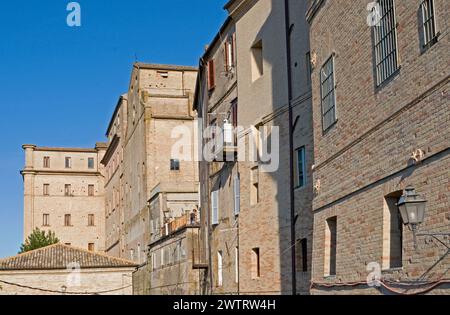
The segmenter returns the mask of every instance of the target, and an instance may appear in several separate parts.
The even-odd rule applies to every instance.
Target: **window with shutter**
[[[239,215],[240,211],[240,178],[238,173],[234,179],[234,212],[235,216]]]
[[[211,193],[211,224],[214,225],[218,225],[219,223],[219,208],[218,191],[215,191]]]
[[[208,86],[209,90],[211,90],[215,88],[215,71],[214,60],[210,60],[208,63]]]

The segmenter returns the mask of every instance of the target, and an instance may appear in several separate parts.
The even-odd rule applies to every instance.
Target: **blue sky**
[[[25,162],[21,144],[29,143],[46,146],[93,147],[96,141],[102,141],[111,115],[119,95],[126,92],[132,63],[137,59],[143,62],[196,65],[204,48],[212,39],[226,17],[222,8],[227,0],[87,0],[81,1],[82,25],[78,28],[69,28],[66,23],[68,0],[29,0],[25,1],[2,1],[0,5],[0,109],[0,222],[0,258],[16,254],[22,241],[23,201],[23,183],[19,172]]]

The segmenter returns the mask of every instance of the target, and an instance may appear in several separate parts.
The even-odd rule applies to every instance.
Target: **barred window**
[[[380,21],[374,28],[375,49],[376,71],[376,81],[378,87],[380,85],[389,78],[398,70],[397,41],[397,26],[394,0],[379,0],[379,9]]]
[[[424,34],[424,47],[428,47],[436,43],[437,36],[436,31],[435,15],[434,6],[434,0],[423,0],[422,5],[423,30]]]
[[[336,121],[336,104],[335,89],[334,66],[334,58],[332,55],[327,61],[324,65],[321,70],[321,99],[322,109],[323,131],[328,130]]]

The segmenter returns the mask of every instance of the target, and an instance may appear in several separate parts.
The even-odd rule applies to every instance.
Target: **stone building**
[[[24,145],[25,155],[25,167],[21,172],[24,182],[24,240],[28,237],[35,228],[46,231],[50,230],[55,232],[60,241],[65,244],[95,251],[105,251],[104,185],[103,168],[100,162],[106,150],[106,144],[98,143],[94,149],[64,148],[54,148],[40,147],[33,145]]]
[[[132,273],[137,267],[136,263],[129,261],[61,244],[57,244],[8,258],[0,259],[0,295],[132,295]]]
[[[208,229],[201,234],[208,250],[208,292],[215,294],[273,294],[308,293],[311,268],[312,236],[312,215],[311,208],[312,192],[311,167],[313,163],[312,120],[309,66],[309,50],[308,27],[305,19],[306,3],[301,1],[233,1],[228,2],[225,7],[229,13],[229,18],[201,60],[202,67],[197,88],[196,106],[203,130],[220,127],[219,132],[204,134],[203,147],[214,153],[214,162],[202,161],[200,165],[202,188],[203,225]],[[228,62],[227,46],[229,37],[233,38],[233,69],[224,65]],[[271,144],[269,157],[260,151],[257,158],[253,159],[252,149],[263,150],[262,144],[268,140]],[[220,133],[221,129],[226,130],[230,125],[237,128],[236,134]],[[224,152],[238,159],[221,162]],[[294,263],[295,267],[296,287],[292,284]],[[268,130],[268,134],[255,132],[255,128],[261,131]],[[213,142],[213,150],[209,147],[208,142]],[[292,143],[289,135],[292,131]]]
[[[108,148],[101,162],[104,166],[105,182],[105,231],[106,253],[116,257],[127,257],[125,251],[125,245],[121,236],[123,232],[124,218],[124,214],[123,193],[124,157],[124,130],[126,130],[127,115],[127,94],[120,96],[108,128],[106,136],[108,137]]]
[[[449,266],[448,239],[417,236],[417,250],[414,246],[413,233],[403,224],[396,205],[407,186],[411,186],[427,200],[425,221],[419,228],[420,232],[442,233],[450,231],[450,172],[450,71],[450,44],[448,33],[450,18],[450,2],[445,0],[379,1],[334,1],[312,0],[306,17],[311,26],[311,43],[315,158],[314,181],[317,192],[314,203],[313,294],[379,294],[448,293]],[[367,281],[370,271],[381,278],[381,286],[370,286]]]

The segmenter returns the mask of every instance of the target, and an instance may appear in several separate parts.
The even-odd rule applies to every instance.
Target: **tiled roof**
[[[137,264],[131,261],[126,260],[105,255],[61,244],[57,244],[32,251],[12,257],[3,259],[0,259],[0,271],[13,270],[44,270],[67,269],[70,264],[77,263],[79,264],[81,269],[90,268],[105,268],[128,267],[137,267]]]

